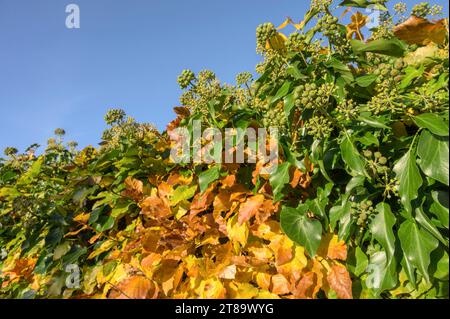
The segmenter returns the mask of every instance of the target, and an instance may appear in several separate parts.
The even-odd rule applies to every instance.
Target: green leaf
[[[387,262],[389,265],[394,255],[395,249],[395,236],[393,231],[393,227],[396,223],[396,219],[391,210],[390,206],[386,203],[381,203],[376,206],[377,215],[373,219],[370,224],[370,230],[372,234],[372,237],[380,243],[384,249],[387,255],[386,256]]]
[[[378,77],[377,75],[373,74],[367,74],[369,75],[364,75],[357,78],[356,79],[356,84],[360,86],[361,87],[368,87],[375,82]]]
[[[396,164],[393,169],[396,174],[398,180],[400,184],[399,187],[399,194],[401,198],[401,202],[405,208],[408,213],[412,213],[411,201],[417,198],[418,194],[418,190],[421,186],[423,182],[421,175],[417,167],[415,159],[415,154],[413,150],[409,150]]]
[[[113,228],[115,224],[115,218],[111,216],[101,216],[97,222],[94,226],[95,230],[99,232],[104,232]]]
[[[408,260],[418,271],[425,279],[428,283],[430,279],[428,269],[430,262],[430,256],[433,250],[435,250],[438,246],[438,240],[436,239],[428,232],[419,228],[415,222],[410,220],[406,220],[401,225],[398,232],[401,246],[405,255]]]
[[[438,181],[448,186],[449,184],[449,141],[445,138],[433,135],[426,130],[421,133],[418,145],[417,152],[420,158],[419,165],[425,175]]]
[[[375,293],[377,296],[383,291],[391,289],[395,287],[397,283],[396,263],[392,262],[388,263],[387,258],[387,253],[382,250],[371,254],[369,264],[367,270],[368,275],[365,282],[367,287],[371,288]]]
[[[415,211],[416,211],[415,219],[418,223],[446,246],[448,247],[448,239],[446,240],[439,231],[436,226],[432,224],[431,220],[427,217],[422,207],[418,207]]]
[[[400,89],[404,89],[408,87],[415,79],[420,78],[425,70],[425,66],[421,65],[420,69],[415,69],[417,68],[411,66],[407,67],[405,71],[405,75],[402,80],[400,84]]]
[[[430,208],[430,212],[432,212],[439,220],[444,227],[448,229],[449,227],[449,196],[448,192],[438,191],[434,191],[431,193],[433,200],[433,202]]]
[[[449,136],[449,123],[444,121],[444,119],[440,116],[436,114],[432,113],[424,113],[413,118],[415,122],[419,127],[428,129],[432,133],[439,136]]]
[[[288,94],[291,84],[291,82],[287,81],[286,81],[277,92],[271,101],[271,103],[273,103],[284,97]]]
[[[316,220],[308,218],[307,214],[308,210],[308,206],[304,204],[300,204],[297,208],[283,207],[280,216],[280,222],[283,232],[292,240],[305,248],[310,256],[313,257],[316,253],[321,241],[322,235],[322,226],[320,222]]]
[[[443,251],[442,254],[441,258],[439,260],[436,265],[436,270],[432,276],[440,280],[447,281],[448,283],[449,277],[449,256],[447,252],[448,251]]]
[[[365,178],[364,176],[358,175],[359,176],[354,176],[348,183],[345,191],[346,193],[350,193],[353,189],[364,184]]]
[[[119,219],[125,215],[128,211],[132,203],[131,203],[128,201],[119,201],[113,208],[111,212],[111,216],[115,219]]]
[[[361,41],[357,40],[351,40],[351,44],[355,53],[359,54],[360,53],[370,52],[377,53],[390,56],[401,57],[403,56],[406,48],[406,46],[403,42],[399,40],[394,38],[395,39],[380,39],[372,41],[365,43]]]
[[[290,180],[289,170],[291,165],[289,162],[285,162],[279,165],[278,164],[276,171],[271,174],[269,178],[270,183],[272,187],[274,196],[274,201],[276,202],[282,199],[284,197],[283,196],[282,192],[286,184],[288,184]]]
[[[344,6],[349,7],[354,7],[365,8],[371,4],[369,1],[365,0],[343,0],[339,5],[339,6],[344,7]]]
[[[372,127],[386,129],[390,129],[388,130],[392,129],[379,120],[368,116],[362,115],[360,115],[358,119],[358,120],[363,122],[368,125]]]
[[[71,247],[70,243],[69,241],[65,241],[57,246],[54,251],[53,256],[53,260],[57,260],[61,258],[63,256],[70,251]]]
[[[201,193],[202,193],[208,189],[209,185],[220,177],[220,174],[221,166],[218,164],[199,174],[199,178],[198,176],[200,188]]]
[[[176,188],[172,195],[172,196],[170,200],[170,204],[171,206],[175,206],[179,203],[185,200],[187,200],[191,198],[195,195],[197,189],[197,185],[190,186],[186,185],[184,185]]]
[[[357,175],[363,175],[367,176],[364,160],[357,150],[353,143],[348,134],[346,134],[340,146],[341,154],[342,158],[352,172],[354,176]]]
[[[368,258],[366,255],[359,246],[357,246],[355,252],[356,265],[354,270],[354,274],[359,277],[361,275],[366,271],[368,264]]]
[[[294,97],[293,93],[292,93],[288,95],[284,98],[284,109],[286,117],[289,118],[292,110],[294,108],[295,104]]]

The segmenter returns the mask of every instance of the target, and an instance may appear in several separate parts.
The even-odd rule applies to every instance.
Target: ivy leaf
[[[392,260],[393,255],[394,257],[395,247],[395,236],[393,231],[393,227],[396,223],[396,219],[391,210],[390,206],[386,203],[381,203],[376,206],[377,213],[378,212],[370,224],[370,229],[373,238],[379,242],[387,253],[386,257],[388,265]]]
[[[354,7],[365,8],[370,5],[370,2],[366,0],[344,0],[338,5],[342,7],[345,6],[350,7]]]
[[[373,83],[374,83],[378,76],[374,74],[369,74],[367,75],[361,76],[357,78],[356,79],[355,81],[357,85],[358,85],[361,87],[368,87]]]
[[[199,174],[199,178],[198,176],[200,188],[201,193],[205,192],[208,188],[211,183],[215,181],[220,177],[220,173],[221,167],[220,165],[214,165],[214,166],[203,172]]]
[[[377,128],[387,129],[391,129],[391,128],[378,119],[373,118],[368,116],[362,115],[360,115],[358,119],[359,120],[372,127]]]
[[[342,158],[354,174],[352,175],[367,175],[365,168],[365,164],[363,159],[354,145],[348,134],[346,134],[340,146],[341,154]]]
[[[273,190],[274,198],[276,202],[282,199],[283,195],[282,192],[286,184],[290,183],[289,169],[291,165],[289,162],[285,162],[279,165],[278,164],[277,170],[273,173],[271,175],[269,179],[271,185]]]
[[[432,212],[439,220],[444,227],[448,229],[449,227],[449,196],[448,192],[438,191],[434,191],[431,193],[433,200],[433,202],[430,208],[430,212]]]
[[[446,246],[448,247],[448,240],[445,240],[442,235],[439,231],[436,226],[432,224],[431,220],[427,217],[422,207],[418,207],[417,209],[416,207],[416,214],[415,219],[418,223]]]
[[[314,256],[320,244],[322,236],[322,224],[317,220],[311,219],[307,216],[308,206],[304,204],[300,204],[297,208],[283,207],[280,217],[280,222],[283,232],[292,240],[301,246],[305,247],[310,256]]]
[[[410,220],[405,220],[400,227],[398,233],[402,248],[405,255],[408,260],[418,271],[425,279],[428,283],[430,280],[428,269],[430,262],[430,253],[438,247],[438,240],[436,239],[428,232],[419,228],[415,222]]]
[[[413,150],[409,150],[396,164],[393,169],[396,174],[397,178],[400,183],[399,188],[399,193],[401,198],[401,202],[405,208],[408,213],[412,213],[411,201],[417,198],[418,194],[418,190],[421,186],[423,182],[421,175],[415,161],[415,153]]]
[[[289,118],[292,110],[294,107],[295,106],[295,102],[293,93],[292,93],[288,95],[284,98],[284,109],[286,117]]]
[[[286,81],[280,88],[275,95],[272,100],[271,103],[273,103],[277,101],[287,95],[289,91],[291,84],[291,82],[290,81]]]
[[[364,253],[360,247],[356,247],[355,254],[356,264],[355,266],[354,273],[356,276],[360,276],[366,271],[368,264],[368,258],[365,253]]]
[[[449,142],[446,138],[434,136],[426,130],[421,133],[417,149],[418,156],[420,157],[419,165],[425,175],[438,181],[448,186],[449,184]]]
[[[397,284],[396,262],[387,263],[387,253],[382,250],[373,253],[370,256],[369,266],[368,264],[367,271],[368,275],[366,279],[366,286],[374,291],[377,296],[383,291],[388,290],[394,288]]]
[[[390,56],[399,57],[403,57],[406,47],[406,46],[403,42],[399,40],[394,38],[395,39],[380,39],[372,41],[365,43],[361,41],[357,40],[351,40],[351,44],[355,53],[359,54],[360,53],[370,52],[382,54]]]
[[[414,121],[419,127],[428,129],[430,132],[436,135],[441,136],[449,136],[449,124],[444,121],[441,116],[438,115],[433,113],[426,113],[413,117]]]

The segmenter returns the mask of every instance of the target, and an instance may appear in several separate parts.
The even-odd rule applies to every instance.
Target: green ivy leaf
[[[291,84],[291,82],[290,81],[286,81],[280,88],[275,95],[271,101],[271,103],[275,103],[276,102],[280,99],[284,97],[288,94]]]
[[[399,57],[403,57],[406,47],[405,43],[395,38],[393,39],[380,39],[372,41],[365,43],[361,41],[357,40],[351,40],[351,44],[355,53],[359,54],[360,53],[370,52],[377,53],[390,56]]]
[[[273,190],[274,197],[274,201],[278,201],[282,199],[284,197],[283,196],[282,192],[286,184],[288,184],[290,180],[289,169],[291,165],[289,162],[285,162],[277,166],[277,170],[271,174],[269,180]]]
[[[308,218],[307,214],[308,210],[308,206],[304,204],[300,204],[297,208],[283,207],[280,216],[280,222],[283,232],[292,240],[305,248],[310,256],[314,256],[320,244],[322,236],[322,226],[320,222],[316,220]]]
[[[373,74],[367,74],[369,75],[364,75],[357,78],[356,79],[355,81],[358,86],[363,87],[368,87],[375,82],[378,77],[377,75]]]
[[[449,196],[448,192],[438,191],[434,191],[430,194],[432,195],[433,202],[431,206],[430,207],[430,212],[431,212],[438,218],[440,222],[445,228],[449,229]]]
[[[442,117],[436,114],[432,113],[426,113],[413,117],[414,121],[419,127],[427,129],[432,133],[439,136],[449,136],[449,123],[444,121]]]
[[[364,160],[354,145],[349,135],[346,134],[340,146],[341,153],[342,158],[352,172],[354,176],[357,175],[362,175],[366,176],[367,174],[365,169],[365,165]]]
[[[402,203],[408,213],[412,213],[411,201],[417,198],[418,194],[418,190],[421,186],[423,182],[421,175],[415,161],[415,153],[413,150],[409,150],[396,164],[393,169],[396,174],[397,178],[400,183],[399,188],[399,194],[401,198]]]
[[[416,212],[415,219],[418,223],[446,246],[448,247],[448,240],[445,240],[435,225],[433,225],[431,221],[427,216],[424,211],[422,207],[418,207],[415,211]]]
[[[401,225],[398,231],[401,246],[405,255],[408,260],[418,271],[425,279],[428,283],[430,280],[428,269],[430,262],[430,258],[431,252],[437,248],[439,243],[430,233],[425,230],[419,228],[415,222],[410,220],[406,220]]]
[[[386,203],[381,203],[376,206],[377,213],[378,212],[371,222],[370,225],[370,229],[373,238],[379,242],[387,253],[386,257],[388,265],[390,264],[394,255],[395,249],[395,236],[393,231],[393,227],[396,223],[396,219],[391,210],[390,206]]]
[[[426,130],[421,133],[418,145],[417,152],[420,159],[419,165],[425,175],[438,181],[448,186],[449,184],[449,141],[445,138],[433,135]]]

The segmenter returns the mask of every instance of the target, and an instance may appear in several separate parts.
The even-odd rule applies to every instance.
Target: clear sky
[[[190,68],[196,72],[202,69],[212,69],[222,81],[230,83],[234,81],[235,74],[242,71],[252,71],[259,58],[255,52],[255,30],[258,24],[269,21],[279,25],[288,15],[297,21],[301,19],[310,3],[306,0],[90,0],[0,0],[0,150],[7,146],[15,146],[22,150],[33,143],[45,144],[55,128],[62,127],[67,131],[66,140],[77,140],[81,147],[99,142],[101,133],[105,128],[103,116],[109,107],[120,107],[141,122],[151,122],[162,130],[173,117],[172,108],[177,105],[180,92],[176,80],[179,73],[185,68]],[[81,11],[81,29],[67,29],[65,7],[72,2],[78,4]],[[447,0],[434,1],[443,5],[448,13]],[[405,1],[410,5],[420,1]]]

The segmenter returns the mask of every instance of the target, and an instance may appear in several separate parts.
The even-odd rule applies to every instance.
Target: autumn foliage
[[[448,199],[448,67],[448,23],[446,19],[431,21],[425,17],[433,13],[430,6],[415,7],[411,17],[390,16],[383,1],[343,1],[341,20],[332,15],[331,0],[313,0],[311,8],[299,24],[289,18],[277,28],[270,24],[261,25],[257,31],[257,49],[264,61],[256,67],[258,78],[254,81],[250,73],[239,73],[236,85],[222,85],[211,71],[183,71],[178,80],[184,92],[180,99],[181,106],[175,107],[176,117],[161,134],[151,124],[139,124],[119,109],[110,110],[105,118],[108,125],[98,149],[90,146],[78,151],[75,143],[64,144],[64,130],[58,129],[44,151],[38,155],[35,144],[20,155],[15,148],[5,149],[6,158],[0,162],[0,298],[307,298],[448,298]],[[280,131],[276,172],[268,174],[262,169],[275,163],[174,163],[170,154],[178,127],[190,130],[197,119],[207,126],[237,128],[277,127]],[[357,10],[371,5],[386,13],[377,27],[368,29],[369,17]],[[290,27],[295,31],[288,37],[279,31]],[[397,6],[397,14],[405,14],[403,7]]]

